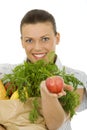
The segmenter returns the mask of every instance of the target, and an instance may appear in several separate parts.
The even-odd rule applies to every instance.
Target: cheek
[[[55,50],[56,44],[52,42],[53,43],[48,44],[47,47],[48,50]]]
[[[32,46],[28,45],[25,45],[24,48],[27,52],[28,51],[32,50]]]

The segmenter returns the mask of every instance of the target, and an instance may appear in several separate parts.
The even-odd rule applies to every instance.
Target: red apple
[[[48,77],[46,80],[46,85],[49,91],[53,93],[56,93],[57,94],[61,92],[64,86],[64,81],[62,77],[58,76],[51,76],[53,77]]]

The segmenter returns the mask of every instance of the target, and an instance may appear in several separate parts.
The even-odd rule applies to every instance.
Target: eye
[[[33,41],[31,38],[30,39],[26,39],[25,42],[30,43],[34,42]]]
[[[48,41],[49,39],[49,37],[43,37],[42,40],[44,42]]]

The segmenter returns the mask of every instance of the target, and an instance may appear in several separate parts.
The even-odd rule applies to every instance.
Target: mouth
[[[42,59],[48,54],[46,53],[36,53],[38,54],[34,53],[31,55],[33,55],[35,59],[40,60],[38,59]]]

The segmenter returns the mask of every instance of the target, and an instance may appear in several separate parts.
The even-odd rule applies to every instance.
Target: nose
[[[41,48],[40,42],[38,41],[36,41],[34,47],[35,50],[40,50]]]

